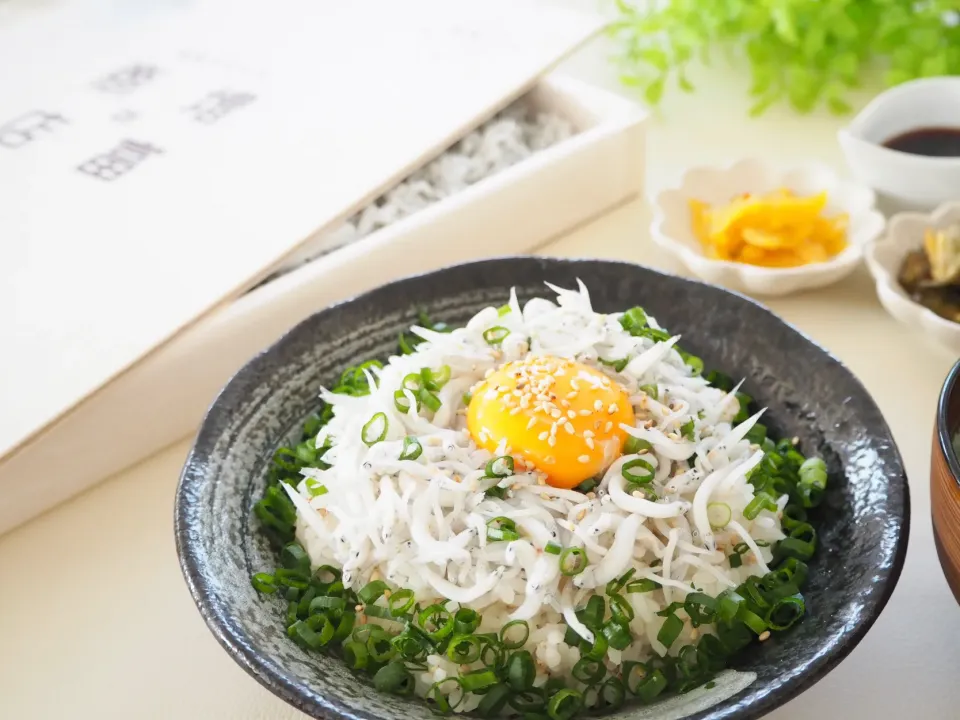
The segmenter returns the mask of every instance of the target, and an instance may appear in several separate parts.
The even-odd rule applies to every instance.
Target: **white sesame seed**
[[[557,432],[558,428],[558,423],[554,422],[551,426],[550,431],[549,431],[551,436],[555,436]]]
[[[564,423],[564,430],[569,434],[574,434],[575,432],[574,426],[569,422]]]
[[[532,428],[536,423],[536,418],[532,417],[531,417],[528,422],[526,428],[527,430],[532,429]]]
[[[575,411],[571,410],[567,412],[567,417],[571,419],[573,419],[577,417],[577,413]]]
[[[613,423],[610,421],[608,421],[605,426],[604,429],[605,432],[609,433],[613,427]]]
[[[556,437],[554,436],[550,436],[547,441],[548,445],[552,447],[556,445]]]
[[[602,410],[603,408],[603,403],[601,400],[597,399],[594,403],[594,409],[598,411]]]
[[[574,391],[578,391],[580,388],[576,378],[572,378],[570,382],[570,386],[572,387]]]
[[[556,418],[560,418],[563,413],[558,409],[556,408],[551,411],[551,417]]]
[[[549,464],[553,464],[556,462],[556,458],[551,455],[549,455],[544,458],[544,463]]]
[[[521,412],[521,408],[518,406],[513,408],[512,408],[509,414],[512,416],[519,414]]]
[[[589,462],[590,460],[590,456],[585,454],[578,457],[578,461],[585,464]]]
[[[615,403],[611,403],[608,408],[607,412],[609,413],[607,414],[612,414],[616,413],[619,409],[618,405]]]
[[[799,444],[800,440],[798,436],[794,436],[791,440],[791,445],[795,445]]]
[[[639,498],[643,498],[643,493],[638,490],[636,490],[631,493],[633,497]]]
[[[591,438],[595,436],[594,432],[590,430],[586,430],[585,432],[584,430],[583,436],[586,438]]]
[[[579,411],[579,415],[584,417],[588,416],[593,413],[592,412],[591,410],[587,409],[582,409]]]
[[[571,399],[576,397],[578,393],[574,390],[574,391],[569,392],[565,395],[567,399]]]
[[[541,441],[546,441],[548,437],[548,434],[545,430],[538,435],[538,439]]]
[[[594,448],[595,450],[595,443],[593,439],[588,437],[586,438],[585,439],[585,443],[589,449],[593,450]]]
[[[758,638],[762,643],[770,638],[771,634],[769,631],[763,631],[758,637]]]

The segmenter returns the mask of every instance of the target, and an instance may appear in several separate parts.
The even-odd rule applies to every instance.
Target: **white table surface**
[[[186,439],[0,539],[0,718],[147,718],[283,720],[302,717],[247,676],[217,644],[197,613],[181,578],[171,533],[175,482],[190,444]],[[881,618],[847,660],[809,691],[768,716],[777,720],[808,720],[830,718],[955,718],[960,716],[960,612],[941,575],[932,540],[928,480],[930,441],[937,394],[953,359],[928,349],[911,331],[895,323],[879,305],[867,272],[863,269],[833,288],[769,302],[773,309],[842,359],[873,394],[892,428],[907,465],[912,495],[912,523],[907,561],[897,589]],[[669,184],[687,165],[729,161],[752,154],[785,163],[814,158],[842,167],[834,135],[841,121],[826,115],[797,116],[779,109],[760,120],[747,119],[743,81],[715,74],[692,95],[674,97],[654,119],[649,138],[649,174],[651,190]],[[636,201],[554,242],[542,252],[562,256],[597,256],[632,260],[678,272],[680,268],[654,248],[646,233],[650,215],[645,201]],[[616,74],[605,60],[610,48],[601,40],[567,63],[570,73],[616,89]],[[561,4],[591,8],[594,0],[567,0]]]

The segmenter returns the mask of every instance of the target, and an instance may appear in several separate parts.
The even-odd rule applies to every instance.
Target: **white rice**
[[[317,446],[329,436],[335,443],[324,458],[331,469],[303,471],[327,487],[328,493],[311,499],[303,481],[294,497],[299,513],[296,533],[315,567],[326,564],[342,567],[344,584],[358,590],[373,578],[412,590],[423,607],[437,601],[482,612],[481,632],[496,632],[511,619],[527,620],[531,631],[526,647],[537,661],[537,686],[552,676],[566,677],[571,687],[582,687],[568,675],[581,654],[562,640],[569,624],[590,640],[592,636],[576,619],[573,612],[629,568],[663,585],[661,590],[626,595],[636,614],[629,627],[635,641],[625,652],[609,651],[607,666],[668,652],[656,638],[664,619],[655,614],[695,588],[712,596],[766,571],[772,552],[755,541],[774,543],[784,537],[778,513],[764,510],[752,521],[742,515],[754,492],[744,475],[763,455],[743,437],[758,416],[731,428],[739,401],[694,374],[669,342],[633,337],[620,326],[618,314],[595,314],[583,283],[576,292],[555,288],[557,302],[534,298],[522,308],[512,293],[506,316],[489,307],[472,318],[466,327],[447,334],[415,329],[425,340],[412,355],[393,357],[383,369],[371,371],[377,383],[369,396],[353,397],[322,392],[323,400],[334,406],[334,417],[321,432]],[[625,456],[609,466],[595,494],[543,486],[543,476],[535,471],[519,473],[500,482],[510,488],[506,499],[486,498],[483,491],[498,481],[483,476],[492,454],[476,446],[466,429],[462,395],[494,369],[530,354],[571,358],[601,370],[628,390],[636,413],[636,426],[628,432],[653,444],[653,450],[642,455],[658,468],[653,485],[660,499],[653,503],[625,491],[620,466],[634,456]],[[408,372],[449,365],[452,377],[438,394],[443,406],[433,415],[425,410],[400,413],[393,397]],[[590,564],[581,575],[566,579],[559,571],[557,556],[542,552],[547,542],[585,549]],[[422,695],[437,681],[466,669],[441,656],[430,656],[427,670],[417,675],[417,692]],[[513,519],[521,532],[520,541],[487,543],[485,524],[498,515]],[[389,419],[385,440],[369,447],[360,440],[363,426],[379,411]],[[725,527],[712,530],[707,515],[707,502],[728,504],[732,518]],[[416,461],[398,461],[405,436],[417,436],[424,450]],[[512,331],[499,349],[487,345],[482,332],[498,324]],[[672,653],[711,629],[685,624]],[[730,569],[727,554],[742,541],[751,547],[740,568]],[[621,374],[598,362],[599,357],[631,358]],[[677,429],[692,418],[695,424],[694,441],[682,438]],[[475,708],[480,698],[472,695],[456,709],[461,712]],[[639,389],[650,383],[657,385],[659,402]]]
[[[369,235],[450,196],[523,160],[536,153],[572,136],[575,131],[568,120],[554,113],[534,111],[527,99],[521,99],[467,135],[434,160],[421,168],[349,219],[340,227],[310,242],[293,256],[274,277],[289,272],[302,264]]]

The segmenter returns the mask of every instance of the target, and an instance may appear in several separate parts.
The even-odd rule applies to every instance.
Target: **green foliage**
[[[750,93],[754,100],[750,115],[759,115],[775,103],[786,101],[799,112],[807,112],[824,103],[834,114],[848,113],[847,92],[862,80],[868,65],[880,60],[889,86],[920,77],[960,74],[960,3],[953,0],[723,0],[633,0],[616,0],[618,15],[610,30],[618,42],[623,84],[639,88],[650,105],[657,105],[671,81],[686,93],[694,90],[684,71],[695,57],[708,64],[715,50],[725,50],[735,64],[748,64],[753,78]]]

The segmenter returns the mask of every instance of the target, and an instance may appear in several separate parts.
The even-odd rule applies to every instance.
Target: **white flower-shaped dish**
[[[911,299],[897,281],[898,273],[904,259],[910,251],[922,248],[925,231],[929,228],[943,229],[950,225],[960,223],[960,201],[944,203],[931,213],[905,212],[894,215],[890,220],[887,231],[882,237],[868,244],[865,253],[867,264],[874,278],[880,302],[893,317],[905,324],[917,329],[954,357],[960,356],[960,324],[943,318]]]
[[[708,282],[753,295],[779,296],[832,284],[846,277],[860,262],[865,245],[876,238],[883,230],[884,218],[874,207],[876,194],[865,186],[843,180],[832,170],[822,165],[812,164],[781,171],[757,159],[745,159],[727,168],[694,167],[684,174],[679,188],[663,191],[656,197],[652,230],[654,241],[681,261],[691,272]],[[848,247],[828,261],[791,268],[769,268],[709,258],[693,233],[689,200],[696,199],[711,204],[728,203],[741,192],[764,193],[785,187],[801,195],[811,195],[824,191],[828,193],[827,213],[846,212],[849,218]]]

